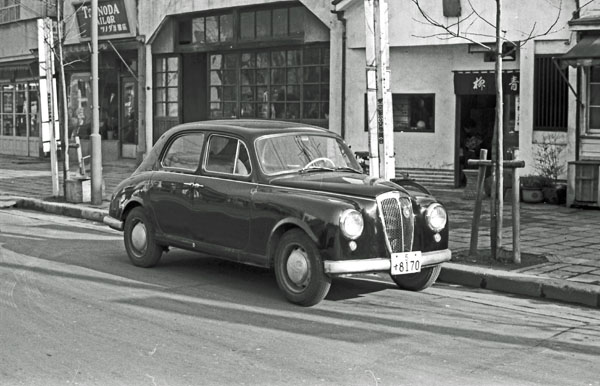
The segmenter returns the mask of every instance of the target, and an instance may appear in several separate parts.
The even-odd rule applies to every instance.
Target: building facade
[[[2,0],[0,4],[0,36],[2,43],[0,47],[0,153],[24,156],[39,156],[41,151],[41,145],[39,111],[38,70],[37,57],[34,52],[37,48],[37,19],[48,14],[47,3],[33,0]]]
[[[468,16],[467,22],[461,22],[461,28],[467,28],[472,42],[457,38],[449,39],[442,35],[443,31],[425,20],[422,13],[411,0],[389,1],[391,91],[393,95],[394,137],[397,170],[408,172],[419,180],[458,186],[464,183],[463,169],[468,158],[479,158],[479,149],[486,148],[490,156],[495,106],[494,62],[489,52],[478,43],[491,47],[495,46],[494,31],[488,22],[495,19],[495,11],[486,1],[446,1],[435,3],[421,1],[423,12],[440,23],[451,25]],[[575,132],[575,119],[568,96],[568,84],[563,78],[573,74],[556,66],[552,59],[568,51],[572,36],[566,26],[576,6],[574,1],[555,2],[555,9],[546,1],[523,2],[506,0],[504,4],[504,23],[505,37],[514,43],[502,48],[506,55],[503,62],[504,96],[504,156],[510,160],[518,150],[518,158],[525,160],[526,167],[522,174],[534,173],[537,143],[551,135],[564,150],[561,154],[565,162],[573,157],[573,147],[568,146]],[[345,28],[346,44],[344,54],[345,82],[344,131],[346,139],[355,150],[368,150],[365,117],[365,29],[363,1],[344,0],[333,2]],[[537,36],[527,41],[532,28]],[[477,12],[472,14],[471,3]]]

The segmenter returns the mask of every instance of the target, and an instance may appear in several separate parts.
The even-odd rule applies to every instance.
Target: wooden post
[[[517,264],[521,264],[520,236],[520,180],[518,174],[518,167],[513,168],[512,193],[512,213],[513,235],[513,262]],[[514,158],[517,159],[518,155],[516,149],[514,153]]]
[[[476,192],[476,198],[473,217],[472,222],[471,232],[470,249],[469,254],[473,256],[478,255],[478,239],[479,225],[481,213],[483,194],[483,190],[485,178],[486,171],[487,167],[481,163],[479,166],[478,172]],[[480,160],[487,160],[487,149],[480,149]]]

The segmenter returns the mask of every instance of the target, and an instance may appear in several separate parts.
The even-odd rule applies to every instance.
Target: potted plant
[[[536,150],[534,154],[534,167],[543,179],[541,182],[544,201],[553,204],[564,204],[566,200],[566,185],[558,183],[558,178],[564,171],[565,165],[561,158],[561,154],[565,148],[564,144],[559,143],[559,136],[555,134],[544,135],[543,140],[536,144]]]
[[[530,203],[540,203],[544,201],[543,190],[544,185],[547,185],[547,181],[544,177],[537,175],[520,176],[521,194],[523,202]]]

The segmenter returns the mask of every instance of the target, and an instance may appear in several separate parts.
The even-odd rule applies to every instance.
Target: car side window
[[[208,149],[206,160],[205,171],[243,176],[249,176],[251,168],[247,149],[244,143],[234,138],[218,135],[212,135],[209,140]]]
[[[180,136],[171,143],[161,163],[163,167],[181,170],[184,171],[194,173],[198,168],[201,157],[201,153],[204,140],[204,133],[192,133]]]

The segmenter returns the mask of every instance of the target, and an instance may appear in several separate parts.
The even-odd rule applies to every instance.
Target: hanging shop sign
[[[456,95],[494,95],[496,90],[495,76],[495,72],[471,71],[467,72],[454,72],[454,86]],[[502,73],[503,92],[506,94],[513,94],[518,95],[520,90],[520,75],[518,71],[506,71]]]
[[[130,29],[126,10],[124,0],[112,0],[108,1],[98,1],[98,37],[127,33],[130,33]],[[91,21],[92,9],[90,3],[84,3],[77,8],[77,17],[80,33],[82,38],[91,38]]]

